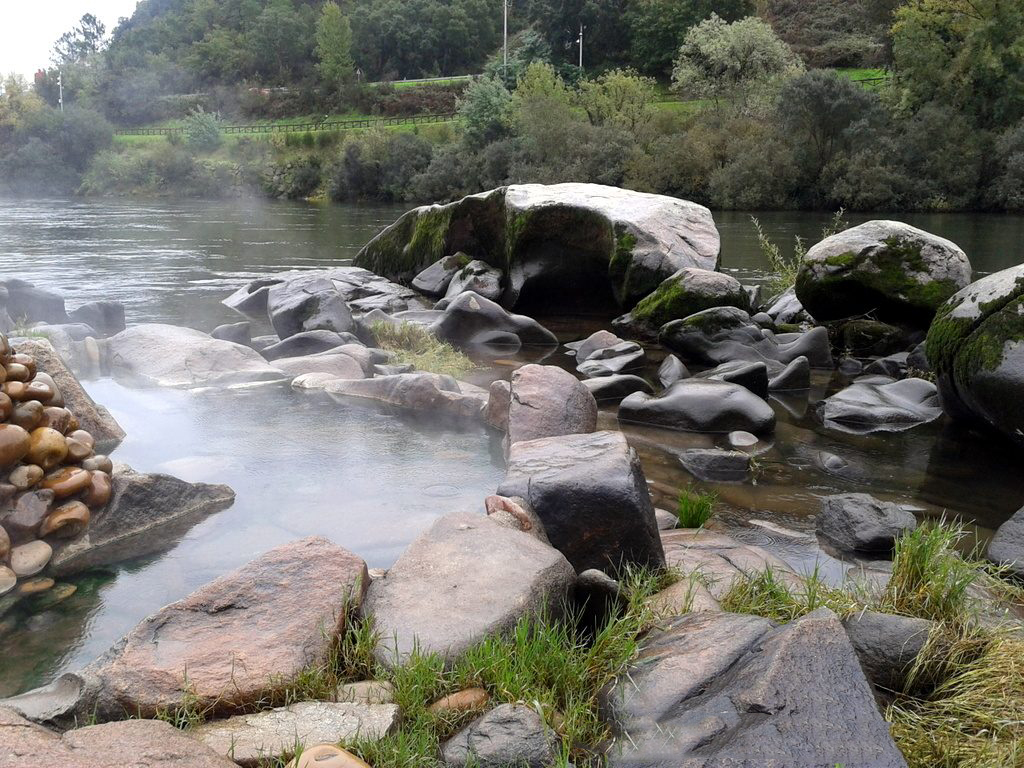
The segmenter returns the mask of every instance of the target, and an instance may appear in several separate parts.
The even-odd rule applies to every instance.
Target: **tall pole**
[[[64,108],[63,97],[62,74],[59,70],[58,72],[59,101],[60,110],[63,114]]]
[[[509,0],[503,0],[504,22],[503,64],[504,78],[507,82],[508,71],[508,4]]]
[[[582,71],[583,67],[583,58],[584,36],[584,26],[581,20],[578,42],[579,44],[579,67]]]

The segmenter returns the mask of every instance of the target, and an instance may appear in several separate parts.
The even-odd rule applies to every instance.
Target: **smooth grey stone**
[[[727,451],[716,449],[691,449],[682,452],[679,456],[680,461],[684,468],[698,481],[718,483],[734,483],[743,482],[749,477],[750,465],[750,458],[748,454],[736,451]]]
[[[922,379],[910,378],[895,382],[885,377],[857,379],[858,381],[817,405],[817,412],[825,426],[856,434],[864,434],[874,432],[900,432],[934,421],[943,415],[935,385]]]
[[[891,692],[902,692],[907,681],[907,675],[928,639],[929,633],[936,623],[924,619],[880,613],[873,611],[859,611],[844,619],[843,624],[857,654],[868,680],[878,687]]]
[[[676,383],[657,398],[641,393],[636,393],[625,398],[620,405],[619,416],[620,421],[648,424],[682,431],[724,433],[741,430],[763,435],[774,430],[776,414],[768,404],[747,389],[736,384],[705,379],[688,379]]]
[[[296,333],[262,350],[261,354],[270,362],[280,358],[290,358],[308,355],[312,355],[349,344],[359,344],[358,338],[349,333],[338,333],[327,330],[315,330]]]
[[[682,362],[675,355],[669,354],[663,361],[658,370],[658,378],[663,387],[669,387],[676,382],[690,377],[690,373]]]
[[[914,515],[895,504],[881,501],[867,494],[855,493],[828,496],[821,499],[821,509],[816,522],[817,531],[842,548],[855,551],[874,552],[890,552],[897,537],[917,528],[917,522]]]
[[[117,301],[100,300],[85,303],[69,313],[69,319],[74,323],[79,323],[93,328],[103,336],[110,336],[124,330],[126,326],[124,305]]]
[[[412,287],[423,294],[435,298],[444,296],[452,279],[462,266],[470,261],[469,257],[462,253],[443,257],[419,273],[411,282]]]
[[[501,704],[456,733],[442,748],[442,754],[445,765],[454,768],[549,768],[557,758],[558,743],[555,736],[533,709],[520,704]]]
[[[582,382],[600,404],[616,404],[629,395],[635,392],[644,392],[653,395],[653,389],[647,381],[639,376],[627,374],[614,375],[587,379]]]
[[[247,321],[242,321],[237,323],[220,325],[215,328],[210,334],[213,338],[249,346],[252,340],[251,333],[251,323]]]
[[[806,357],[801,356],[793,360],[782,370],[769,377],[768,386],[769,391],[797,391],[809,389],[811,381],[811,367]]]
[[[314,274],[290,279],[272,286],[269,291],[267,306],[267,314],[276,333],[283,340],[304,332],[323,331],[338,333],[348,333],[354,329],[352,315],[346,302],[332,281]]]
[[[769,375],[767,365],[763,362],[733,361],[735,362],[724,363],[712,369],[697,374],[696,378],[724,381],[742,386],[761,398],[766,398],[769,390]]]
[[[1007,568],[1010,573],[1019,578],[1024,579],[1024,507],[1015,513],[1011,518],[1000,526],[987,549],[987,558],[996,565]]]

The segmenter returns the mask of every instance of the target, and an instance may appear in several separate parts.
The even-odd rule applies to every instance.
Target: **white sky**
[[[83,14],[92,13],[106,25],[108,33],[112,31],[120,17],[130,16],[138,0],[0,0],[0,76],[15,72],[30,78],[37,69],[48,66],[53,43],[65,32],[75,26]]]

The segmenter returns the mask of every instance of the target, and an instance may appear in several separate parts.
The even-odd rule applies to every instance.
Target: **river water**
[[[437,516],[456,509],[477,509],[502,478],[503,468],[499,439],[480,428],[454,427],[377,408],[274,389],[198,394],[177,391],[128,389],[109,379],[83,382],[96,400],[107,406],[129,434],[113,456],[141,471],[163,471],[192,481],[225,482],[238,492],[235,505],[199,524],[162,554],[74,579],[79,591],[52,609],[32,612],[16,609],[0,620],[0,696],[21,691],[90,662],[147,614],[274,546],[307,535],[321,534],[363,556],[371,566],[385,567]],[[129,322],[165,322],[205,329],[239,319],[219,301],[249,279],[268,272],[344,264],[380,229],[402,213],[404,206],[348,206],[255,202],[139,202],[22,200],[0,202],[0,277],[19,277],[63,293],[70,309],[94,298],[123,301]],[[819,497],[830,493],[864,491],[913,506],[923,516],[955,515],[978,524],[981,537],[1024,503],[1020,455],[944,423],[898,435],[858,437],[823,429],[813,418],[812,404],[838,385],[822,378],[809,398],[772,399],[780,420],[773,444],[759,459],[756,483],[716,487],[721,499],[715,522],[746,541],[766,544],[800,568],[820,561],[833,576],[846,566],[818,552],[812,533]],[[1020,262],[1024,217],[971,214],[929,214],[898,217],[956,242],[968,253],[979,276]],[[679,449],[716,444],[713,438],[630,427],[625,431],[641,455],[656,501],[667,507],[690,478],[677,462]],[[715,213],[723,243],[722,268],[747,281],[763,280],[766,269],[748,213]],[[829,215],[809,213],[757,213],[766,231],[787,249],[796,235],[814,243]],[[580,338],[599,326],[562,317],[550,319],[564,340]],[[823,468],[829,455],[843,458],[841,470]],[[614,412],[604,412],[601,425],[616,429]],[[571,359],[556,353],[548,362],[571,365]],[[878,216],[849,215],[851,225]],[[480,375],[509,375],[506,369]]]

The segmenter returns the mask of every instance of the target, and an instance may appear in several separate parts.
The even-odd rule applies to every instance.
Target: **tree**
[[[82,16],[78,25],[61,36],[54,45],[52,56],[53,63],[58,66],[81,62],[102,50],[105,44],[106,26],[91,13],[87,13]]]
[[[753,13],[753,3],[748,0],[630,0],[625,17],[630,36],[629,57],[632,65],[642,72],[654,76],[662,76],[671,73],[673,63],[688,30],[714,13],[727,21],[733,21]]]
[[[578,41],[580,26],[584,26],[584,66],[591,69],[613,64],[625,64],[628,57],[629,41],[629,28],[622,22],[626,12],[627,0],[534,0],[528,13],[536,28],[545,34],[557,60],[562,60],[574,63],[578,61]]]
[[[508,135],[512,120],[512,96],[498,78],[483,78],[471,84],[458,104],[458,112],[462,120],[465,140],[473,147],[481,147]]]
[[[639,129],[648,125],[654,117],[655,85],[654,79],[638,76],[633,70],[612,70],[593,80],[582,81],[579,90],[579,102],[585,111],[592,125],[610,125],[623,128],[635,134]]]
[[[717,109],[729,104],[739,113],[750,113],[766,107],[778,86],[786,78],[801,73],[802,65],[790,48],[778,38],[769,25],[752,16],[730,24],[715,14],[687,33],[673,72],[673,83],[676,89],[713,100]]]
[[[899,106],[913,112],[932,101],[966,113],[981,127],[1000,129],[1011,125],[1024,116],[1024,4],[1016,0],[916,0],[897,9],[893,31],[893,51],[895,75],[895,92]]]
[[[349,19],[335,2],[324,3],[317,21],[315,35],[318,70],[322,79],[334,88],[351,81],[354,75],[354,65],[351,52],[352,34]]]

